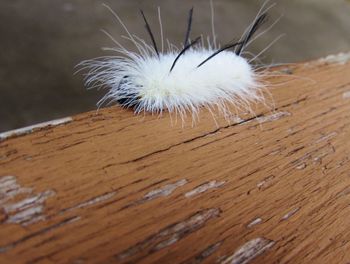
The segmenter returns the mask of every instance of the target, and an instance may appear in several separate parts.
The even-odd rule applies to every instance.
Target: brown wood
[[[275,69],[276,77],[269,78],[276,110],[272,111],[263,106],[256,108],[256,116],[242,115],[230,124],[219,118],[217,127],[210,113],[202,111],[199,122],[192,128],[190,121],[183,128],[180,122],[172,126],[168,114],[160,118],[153,116],[134,116],[132,112],[114,107],[75,116],[58,125],[21,131],[3,135],[0,147],[0,263],[259,263],[348,263],[350,258],[350,67],[344,54],[313,62]]]

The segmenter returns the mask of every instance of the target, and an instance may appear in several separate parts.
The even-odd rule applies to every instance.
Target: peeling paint
[[[294,209],[290,211],[281,218],[282,221],[288,220],[288,219],[297,213],[300,209],[301,208],[294,208]]]
[[[0,141],[13,137],[29,134],[37,130],[47,127],[51,127],[60,125],[68,123],[74,120],[70,117],[65,117],[67,118],[58,119],[46,122],[41,123],[26,127],[9,131],[1,133],[0,134]]]
[[[164,197],[168,196],[172,193],[178,188],[188,183],[187,179],[183,179],[171,184],[168,184],[158,189],[153,190],[147,193],[140,199],[134,201],[128,204],[122,208],[123,210],[130,207],[139,205],[153,200],[160,197]]]
[[[78,204],[75,206],[64,209],[59,213],[61,213],[78,209],[94,205],[100,203],[109,199],[113,197],[117,192],[111,192],[93,198]]]
[[[188,218],[180,222],[168,226],[161,230],[157,233],[152,235],[128,249],[115,256],[119,260],[129,258],[134,256],[141,252],[145,252],[145,254],[150,254],[157,251],[172,245],[183,238],[196,231],[203,227],[209,220],[219,217],[221,210],[217,208],[213,208],[200,211],[194,214]],[[140,258],[143,256],[137,256]]]
[[[348,53],[341,53],[333,55],[330,55],[324,58],[319,59],[318,62],[320,63],[337,64],[345,65],[350,59],[350,52]]]
[[[34,204],[41,204],[49,197],[54,195],[56,193],[48,189],[48,191],[46,191],[37,195],[24,199],[16,203],[5,205],[4,204],[3,208],[6,213],[11,213],[17,211],[23,210],[27,208],[32,206]]]
[[[40,206],[32,206],[17,213],[13,215],[9,215],[7,221],[6,219],[6,223],[11,223],[22,224],[27,225],[27,224],[35,222],[35,220],[39,219],[43,219],[41,217],[37,218],[42,214],[43,210],[43,206],[39,205]]]
[[[24,188],[19,185],[15,176],[4,176],[0,178],[0,207],[5,215],[5,219],[4,223],[15,224],[20,224],[26,226],[46,219],[45,215],[43,214],[44,210],[44,206],[45,200],[50,197],[55,195],[55,191],[49,190],[36,194],[34,194],[33,188]],[[20,200],[14,201],[20,194]]]
[[[269,239],[263,238],[256,238],[251,240],[246,243],[240,248],[231,256],[230,256],[220,263],[223,264],[245,264],[249,262],[269,249],[274,246],[275,242],[275,241]]]
[[[155,245],[154,250],[159,250],[165,247],[173,244],[183,237],[189,232],[191,233],[198,229],[202,226],[210,219],[218,217],[220,213],[220,209],[208,209],[210,210],[205,210],[201,212],[194,215],[188,219],[175,225],[174,226],[159,233],[160,236],[163,237],[168,236],[170,233],[171,237]]]
[[[179,187],[180,187],[188,183],[189,182],[185,179],[183,179],[171,184],[166,185],[161,188],[154,190],[153,190],[149,192],[143,196],[143,200],[147,200],[147,201],[155,199],[162,196],[167,196],[171,194],[171,193]]]
[[[263,222],[262,218],[255,218],[254,220],[250,222],[247,226],[247,228],[251,228],[257,225],[262,223]]]
[[[185,192],[185,197],[188,198],[189,198],[198,194],[208,191],[208,190],[218,188],[224,185],[225,183],[225,181],[218,182],[215,180],[214,180],[207,183],[201,185],[190,191],[186,193]]]
[[[291,116],[291,113],[287,112],[277,112],[275,113],[270,115],[264,116],[262,116],[255,119],[257,119],[259,123],[263,123],[275,121],[288,116]]]
[[[9,200],[15,197],[16,195],[26,193],[31,193],[33,189],[29,188],[24,188],[20,186],[17,182],[17,181],[16,177],[12,176],[2,176],[4,177],[0,177],[0,206],[7,202]]]

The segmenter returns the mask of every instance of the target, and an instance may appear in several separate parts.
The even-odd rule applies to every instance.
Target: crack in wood
[[[79,216],[75,216],[63,220],[58,223],[55,224],[47,227],[43,229],[39,230],[28,235],[23,237],[23,238],[17,240],[4,246],[0,247],[0,253],[3,253],[15,247],[20,244],[25,242],[37,236],[42,235],[57,228],[79,221],[82,218]]]
[[[262,254],[269,249],[274,246],[275,242],[275,241],[268,239],[259,237],[251,240],[246,243],[241,247],[232,255],[228,257],[220,263],[223,264],[244,264],[248,263],[255,258]]]
[[[143,254],[139,254],[139,253],[143,252],[148,255],[167,247],[175,243],[194,232],[200,229],[210,220],[216,218],[220,216],[221,210],[217,208],[213,208],[200,211],[194,214],[188,218],[180,222],[171,225],[164,228],[157,233],[150,236],[144,240],[116,255],[115,258],[121,260],[132,257],[138,254],[138,258],[142,258]]]
[[[211,245],[210,245],[198,254],[191,259],[185,261],[181,263],[183,264],[198,264],[203,262],[204,261],[219,249],[223,242],[223,240]]]
[[[250,122],[257,119],[258,118],[263,116],[263,114],[261,114],[256,116],[246,119],[239,123],[230,124],[226,126],[223,126],[199,136],[186,140],[170,146],[169,147],[158,150],[151,153],[146,154],[140,157],[124,162],[114,165],[123,165],[139,161],[154,155],[157,154],[167,151],[175,147],[192,142],[196,141],[198,139],[204,138],[216,133],[223,129],[225,129],[246,123]]]
[[[222,130],[225,129],[245,124],[250,123],[255,120],[260,123],[270,122],[278,120],[284,117],[291,116],[290,112],[281,111],[267,116],[263,113],[246,119],[236,120],[234,121],[241,121],[239,122],[220,127],[214,130],[198,136],[178,143],[162,149],[152,152],[131,160],[116,164],[112,164],[109,166],[122,165],[137,162],[144,159],[154,155],[162,153],[172,149],[172,148],[195,141],[198,139],[204,138],[217,133]],[[293,102],[283,105],[280,107],[275,109],[275,111],[288,107],[292,105],[300,103],[307,100],[307,97],[303,97]]]

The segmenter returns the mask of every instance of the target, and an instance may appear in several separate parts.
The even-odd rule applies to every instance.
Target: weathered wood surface
[[[176,125],[172,126],[167,115],[160,118],[150,116],[136,117],[131,112],[114,107],[79,115],[50,127],[19,132],[22,136],[2,135],[0,146],[0,263],[249,263],[348,263],[350,258],[350,67],[345,55],[281,69],[277,73],[287,73],[291,76],[277,76],[268,80],[275,85],[271,90],[277,109],[273,112],[263,107],[257,110],[257,117],[242,116],[231,124],[219,119],[217,128],[210,113],[202,112],[200,121],[195,127]]]

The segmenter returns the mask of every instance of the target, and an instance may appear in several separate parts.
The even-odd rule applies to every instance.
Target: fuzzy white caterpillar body
[[[263,85],[258,79],[258,75],[246,59],[241,56],[242,51],[247,45],[258,28],[266,20],[266,13],[259,14],[243,36],[240,41],[233,44],[229,44],[219,49],[215,49],[216,44],[205,46],[199,37],[190,44],[189,37],[191,27],[193,10],[190,10],[188,27],[184,46],[182,50],[176,50],[172,45],[168,45],[168,50],[164,52],[163,35],[162,39],[162,51],[159,52],[152,32],[142,11],[146,27],[150,34],[153,46],[148,45],[141,39],[129,33],[120,18],[112,11],[129,35],[128,39],[133,42],[138,49],[138,53],[126,50],[120,43],[113,39],[118,47],[111,50],[119,52],[123,56],[107,57],[85,61],[80,64],[84,69],[88,67],[89,71],[86,76],[86,84],[90,87],[109,87],[108,93],[98,103],[111,102],[116,102],[125,107],[132,107],[136,113],[145,112],[160,113],[166,110],[172,113],[179,113],[183,118],[189,111],[194,117],[202,107],[206,107],[210,110],[217,107],[225,116],[229,112],[230,105],[237,109],[249,110],[251,102],[259,102],[264,99],[261,89]]]
[[[228,98],[237,100],[248,97],[255,92],[251,90],[256,86],[253,72],[250,66],[244,58],[237,56],[234,52],[226,51],[219,54],[200,68],[196,67],[204,60],[214,53],[214,51],[201,48],[188,51],[185,56],[183,56],[171,72],[168,72],[177,55],[174,53],[169,53],[164,55],[160,55],[159,59],[155,58],[148,59],[136,67],[133,82],[137,88],[139,96],[140,110],[153,111],[159,112],[163,109],[167,109],[171,111],[178,109],[180,110],[188,108],[193,111],[199,106],[208,105],[227,100]]]

